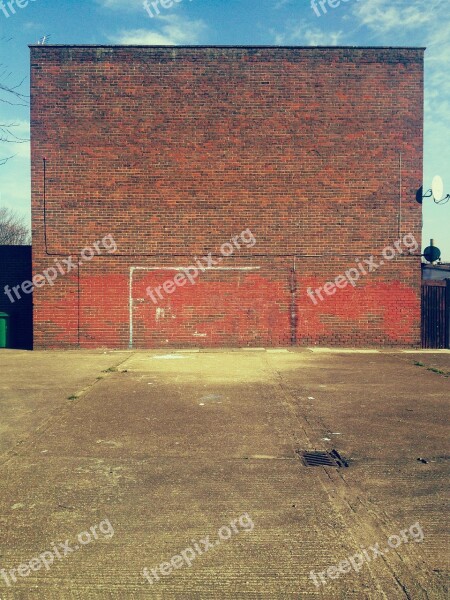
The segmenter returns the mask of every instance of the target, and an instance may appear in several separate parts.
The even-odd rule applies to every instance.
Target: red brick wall
[[[305,345],[414,345],[420,342],[420,257],[402,255],[315,305],[305,293],[309,285],[317,288],[371,255],[375,255],[409,232],[421,243],[421,209],[414,196],[422,181],[423,49],[70,47],[31,47],[33,244],[35,274],[111,234],[117,245],[117,253],[97,256],[35,292],[35,344],[40,347],[70,346],[95,347],[132,347]],[[249,228],[257,240],[255,246],[236,249],[232,257],[222,259],[220,270],[209,270],[154,305],[144,289],[157,286],[178,273],[167,269],[187,266],[210,252],[220,257],[220,245]],[[46,161],[45,211],[43,157]]]

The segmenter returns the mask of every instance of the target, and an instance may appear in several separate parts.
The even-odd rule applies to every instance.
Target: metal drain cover
[[[327,466],[340,468],[349,466],[347,462],[342,458],[336,450],[332,450],[331,452],[317,451],[305,451],[297,450],[296,453],[298,454],[305,466],[311,467],[320,466]]]

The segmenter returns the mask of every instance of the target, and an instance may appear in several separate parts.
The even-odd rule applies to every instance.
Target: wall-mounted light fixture
[[[441,252],[439,248],[434,245],[434,241],[432,238],[430,241],[430,246],[426,247],[422,255],[426,259],[428,263],[435,263],[435,262],[440,260],[441,256]]]

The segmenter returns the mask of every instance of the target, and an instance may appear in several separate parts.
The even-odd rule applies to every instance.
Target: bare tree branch
[[[5,124],[0,124],[0,142],[9,143],[26,143],[30,141],[28,139],[20,138],[14,134],[11,130],[12,127],[16,127],[19,125],[15,123]]]
[[[25,76],[20,82],[15,85],[8,85],[5,81],[8,77],[4,77],[2,82],[0,80],[0,91],[5,97],[0,97],[0,102],[6,103],[11,105],[26,106],[28,102],[29,96],[17,91],[27,78]],[[12,98],[16,99],[13,102]]]
[[[6,207],[0,207],[0,245],[29,245],[31,242],[31,235],[29,229],[25,223],[24,218],[12,210]]]
[[[2,166],[8,162],[10,160],[16,156],[17,155],[11,155],[11,156],[3,158],[0,159],[0,166]]]
[[[12,106],[19,106],[24,107],[28,106],[29,97],[21,92],[20,89],[24,82],[26,77],[17,83],[10,83],[12,73],[5,64],[0,64],[0,103]],[[0,123],[0,143],[13,144],[20,144],[29,142],[29,140],[17,136],[11,129],[19,125],[12,123]],[[15,156],[15,154],[7,157],[0,158],[0,166],[4,165]],[[0,38],[0,42],[7,43],[13,39],[4,36]]]

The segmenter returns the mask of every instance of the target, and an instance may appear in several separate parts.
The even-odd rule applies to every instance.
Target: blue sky
[[[16,6],[14,15],[4,0],[8,18],[0,8],[0,83],[15,85],[25,78],[21,90],[28,95],[29,73],[29,43],[35,43],[45,34],[51,34],[50,44],[160,44],[289,45],[426,46],[424,186],[427,190],[435,173],[444,177],[445,193],[450,193],[450,13],[447,0],[343,0],[334,9],[327,5],[327,12],[319,17],[311,8],[310,0],[178,0],[169,8],[160,7],[160,15],[151,18],[144,9],[142,0],[27,0],[18,0],[23,8]],[[15,157],[0,167],[0,204],[16,209],[30,219],[29,144],[6,144],[0,142],[0,159],[15,153]],[[424,199],[424,246],[432,236],[443,252],[443,259],[450,262],[450,204],[437,206],[429,199]],[[0,101],[0,123],[16,123],[12,130],[18,138],[27,138],[29,134],[29,110],[27,106],[13,106]],[[340,0],[330,0],[336,6]]]

